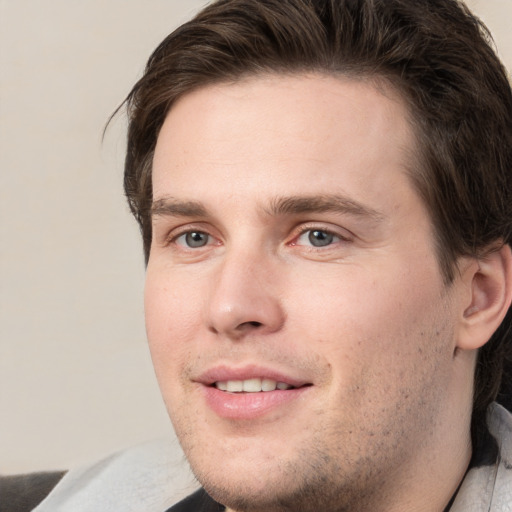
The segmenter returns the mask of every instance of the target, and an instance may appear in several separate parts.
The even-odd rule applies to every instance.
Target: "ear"
[[[490,251],[484,256],[474,260],[463,272],[462,280],[467,285],[469,300],[464,304],[457,344],[458,348],[466,350],[474,350],[483,346],[497,329],[503,320],[512,302],[512,252],[509,245],[503,245],[497,249]]]

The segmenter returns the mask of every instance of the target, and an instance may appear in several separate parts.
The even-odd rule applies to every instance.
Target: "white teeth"
[[[272,379],[263,379],[261,383],[261,390],[264,391],[273,391],[275,390],[277,385],[276,381],[270,380]]]
[[[280,390],[286,390],[294,388],[292,386],[283,382],[279,382],[269,379],[252,378],[242,381],[238,380],[228,381],[218,381],[214,384],[216,388],[222,391],[233,392],[248,392],[248,393],[273,391],[277,389]]]
[[[216,382],[215,384],[217,388],[218,389],[222,391],[227,391],[227,382]]]
[[[262,388],[262,383],[261,379],[257,378],[252,378],[254,379],[250,379],[243,381],[243,391],[246,392],[260,392]]]
[[[230,392],[239,392],[243,391],[243,381],[228,381],[227,384],[227,391]]]

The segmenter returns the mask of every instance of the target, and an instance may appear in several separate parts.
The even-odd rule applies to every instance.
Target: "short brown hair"
[[[152,234],[150,212],[152,200],[151,170],[153,154],[159,132],[167,113],[177,98],[197,88],[214,83],[236,81],[242,77],[264,73],[288,73],[315,72],[384,79],[399,91],[409,106],[419,143],[418,168],[410,177],[429,210],[434,227],[440,267],[447,283],[453,281],[457,258],[462,255],[481,256],[492,246],[511,243],[512,223],[511,173],[512,169],[512,95],[505,70],[495,54],[487,28],[458,0],[218,0],[167,37],[150,57],[145,72],[126,99],[129,120],[128,145],[125,168],[125,191],[132,211],[141,226],[146,260],[149,255]],[[475,378],[473,424],[482,423],[487,405],[496,398],[500,385],[506,352],[511,352],[511,314],[511,310],[491,340],[480,350]]]

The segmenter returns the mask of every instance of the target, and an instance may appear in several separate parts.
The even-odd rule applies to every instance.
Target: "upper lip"
[[[308,381],[288,375],[280,371],[263,366],[249,365],[239,367],[226,365],[220,365],[209,368],[193,380],[204,385],[208,386],[212,385],[216,382],[235,381],[242,381],[255,378],[269,379],[287,384],[293,387],[301,387],[310,383]]]

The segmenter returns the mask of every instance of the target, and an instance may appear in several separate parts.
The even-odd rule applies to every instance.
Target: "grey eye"
[[[334,241],[334,235],[325,231],[319,230],[311,230],[308,234],[308,239],[311,244],[316,247],[321,247],[329,245]]]
[[[209,234],[202,232],[191,231],[193,232],[188,232],[183,235],[185,245],[191,248],[196,248],[206,246],[209,240]]]

